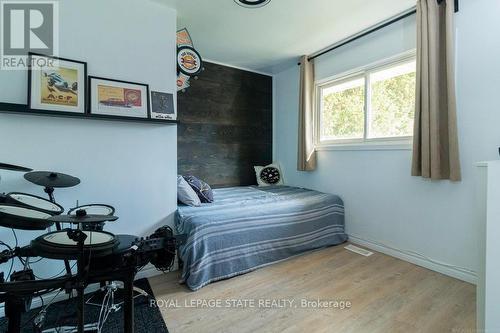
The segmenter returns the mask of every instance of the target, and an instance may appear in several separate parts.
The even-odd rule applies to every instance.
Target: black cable
[[[38,312],[37,312],[29,319],[22,325],[21,324],[21,329],[22,329],[29,323],[33,322],[33,321],[35,318],[36,317],[44,311],[46,311],[48,308],[59,294],[60,294],[63,289],[62,287],[56,294],[43,309]]]
[[[32,264],[37,263],[45,259],[46,258],[40,257],[41,258],[35,261],[31,261],[27,264]]]
[[[0,245],[2,245],[9,249],[9,251],[12,251],[12,248],[7,244],[2,241],[0,241]]]
[[[15,239],[15,247],[18,247],[18,240],[17,235],[14,229],[13,228],[11,229]]]
[[[27,263],[28,265],[37,263],[47,258],[40,257],[39,259],[38,259],[34,261],[26,261],[21,257],[19,255],[18,259],[22,262],[20,263],[23,263],[23,265]]]
[[[66,269],[65,268],[58,273],[57,274],[50,277],[42,277],[35,275],[34,276],[38,279],[52,279],[66,275],[64,273]],[[71,267],[72,270],[75,267],[76,263],[76,261]]]
[[[72,306],[67,306],[65,307],[64,308],[64,313],[58,315],[56,321],[50,326],[53,326],[55,328],[60,327],[60,324],[61,320],[66,319],[70,316],[68,315],[76,315]],[[68,305],[72,305],[72,300],[74,296],[73,293],[73,289],[68,295],[68,299],[66,300]],[[75,326],[77,325],[72,325]]]
[[[14,259],[10,259],[11,263],[9,270],[9,272],[5,278],[5,281],[9,281],[8,280],[12,272],[14,263]],[[12,248],[7,244],[2,241],[0,241],[0,245],[4,246],[5,247],[10,251],[12,251]]]
[[[11,259],[11,264],[9,269],[9,273],[7,275],[5,279],[5,281],[8,281],[11,275],[13,269],[14,261],[15,260]]]

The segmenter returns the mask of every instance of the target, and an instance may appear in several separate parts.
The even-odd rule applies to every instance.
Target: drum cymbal
[[[89,214],[85,215],[65,215],[53,216],[47,220],[58,223],[64,223],[81,224],[85,223],[86,224],[108,222],[117,221],[118,217],[110,215],[98,215]]]
[[[80,179],[66,174],[48,171],[33,171],[35,172],[30,172],[24,175],[24,178],[30,182],[41,186],[55,188],[61,188],[74,187],[80,183]]]
[[[29,172],[33,170],[30,168],[14,165],[4,163],[0,163],[0,169],[12,171],[25,172]]]

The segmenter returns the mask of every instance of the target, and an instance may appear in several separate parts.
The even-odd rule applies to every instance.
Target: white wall
[[[298,100],[298,68],[295,66],[275,76],[276,120],[276,158],[281,164],[288,183],[338,194],[345,200],[347,233],[365,240],[372,241],[371,245],[384,244],[387,251],[396,254],[391,248],[402,251],[402,256],[441,271],[470,281],[474,281],[474,274],[469,274],[468,270],[477,271],[477,236],[478,221],[474,219],[474,196],[475,192],[474,165],[476,161],[498,159],[497,147],[500,143],[500,116],[497,99],[500,87],[500,41],[496,35],[500,28],[500,3],[495,0],[460,1],[460,11],[456,16],[457,44],[456,48],[457,70],[458,125],[460,136],[461,160],[463,171],[463,181],[458,183],[446,181],[430,181],[410,176],[411,150],[375,151],[318,151],[318,170],[310,173],[296,171]],[[317,76],[327,76],[342,72],[363,59],[371,60],[397,47],[407,48],[415,43],[415,36],[406,31],[412,24],[408,23],[394,26],[317,61]],[[446,265],[437,265],[428,260],[421,260],[422,256]],[[463,267],[465,271],[448,267],[448,265]]]
[[[38,170],[53,170],[78,176],[83,182],[75,188],[56,190],[55,194],[58,202],[68,209],[74,206],[77,199],[81,203],[105,203],[113,205],[120,219],[116,222],[107,224],[106,230],[117,233],[129,233],[142,236],[148,234],[158,226],[173,222],[172,217],[176,209],[177,131],[175,126],[127,122],[115,122],[0,114],[0,161],[28,166]],[[175,83],[176,11],[148,0],[60,0],[60,56],[88,62],[88,74],[131,81],[148,83],[151,89],[175,93]],[[0,71],[0,102],[26,103],[27,76],[25,72],[12,72]],[[20,173],[5,172],[1,170],[0,192],[20,191],[44,196],[42,189],[25,181]],[[36,274],[43,276],[53,275],[63,267],[60,262],[44,262],[35,266]],[[22,245],[43,232],[18,232]],[[0,228],[0,239],[13,245],[12,231]],[[1,265],[0,271],[8,271],[8,265]]]

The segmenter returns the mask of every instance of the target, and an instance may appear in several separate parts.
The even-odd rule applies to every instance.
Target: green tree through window
[[[415,84],[416,80],[415,69],[416,65],[414,60],[408,62],[400,63],[364,72],[351,79],[342,79],[320,87],[321,100],[320,111],[320,141],[341,140],[366,140],[384,138],[408,137],[412,135],[415,106]],[[365,100],[365,89],[369,92],[368,100]],[[366,123],[368,128],[365,128],[365,117]]]
[[[411,136],[413,129],[413,123],[415,108],[415,88],[416,76],[414,72],[409,73],[376,82],[371,85],[371,116],[369,137],[379,138],[380,137],[392,137]]]
[[[364,98],[365,92],[364,79],[358,81],[355,87],[349,88],[339,91],[328,93],[323,97],[322,120],[322,138],[341,139],[363,138],[364,130]]]

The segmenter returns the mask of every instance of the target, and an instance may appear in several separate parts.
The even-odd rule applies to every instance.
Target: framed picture
[[[151,91],[151,119],[158,119],[175,120],[176,116],[175,114],[174,105],[173,94],[163,92]]]
[[[28,101],[30,109],[65,112],[86,113],[87,73],[87,65],[85,62],[33,53],[29,53],[28,57],[30,65],[28,72]]]
[[[89,76],[89,97],[90,113],[93,114],[129,117],[144,118],[149,118],[149,86],[144,84],[117,80],[97,77]]]

